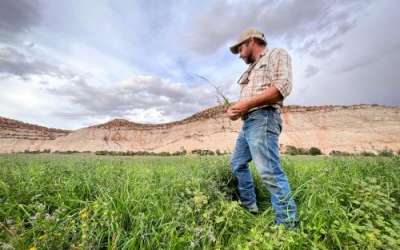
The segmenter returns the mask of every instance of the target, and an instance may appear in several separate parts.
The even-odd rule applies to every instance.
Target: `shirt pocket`
[[[252,77],[251,75],[250,79],[253,83],[254,89],[257,91],[261,91],[270,86],[271,84],[271,80],[270,73],[268,69],[268,65],[266,64],[262,64],[258,66],[252,71]]]

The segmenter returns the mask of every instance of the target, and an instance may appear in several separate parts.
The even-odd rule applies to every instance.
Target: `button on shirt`
[[[251,64],[238,80],[238,84],[240,84],[240,100],[242,100],[253,97],[262,93],[267,87],[275,86],[282,95],[284,99],[290,94],[292,87],[292,74],[291,59],[286,50],[280,48],[274,49],[270,51],[266,48],[257,61]],[[280,111],[283,106],[283,100],[275,104],[256,107],[248,111],[253,111],[260,108],[268,106],[272,106]]]

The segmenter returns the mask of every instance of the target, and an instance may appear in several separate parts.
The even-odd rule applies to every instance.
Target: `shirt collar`
[[[249,65],[245,72],[243,73],[237,82],[239,84],[243,83],[242,82],[243,79],[246,83],[243,84],[247,84],[249,75],[252,70],[257,64],[260,60],[263,57],[268,54],[268,49],[266,46],[265,48],[261,53],[259,57],[256,61]]]
[[[260,55],[257,60],[253,62],[253,63],[249,65],[249,69],[253,68],[260,60],[262,58],[268,53],[268,49],[266,46],[265,48],[260,54]]]
[[[254,62],[255,64],[259,62],[262,57],[263,57],[267,54],[268,50],[267,46],[261,53],[258,59]]]

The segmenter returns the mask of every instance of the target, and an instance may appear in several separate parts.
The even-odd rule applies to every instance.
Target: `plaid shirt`
[[[290,94],[292,87],[292,74],[291,59],[288,53],[283,49],[274,49],[270,51],[266,48],[258,60],[251,64],[248,68],[242,75],[238,81],[240,85],[240,100],[253,97],[262,93],[267,88],[274,85],[282,95],[284,99]],[[280,111],[283,106],[283,100],[276,103],[277,104],[259,106],[250,110],[251,111],[268,106],[273,106]]]

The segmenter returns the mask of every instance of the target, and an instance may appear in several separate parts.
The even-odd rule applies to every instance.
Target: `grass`
[[[262,213],[255,216],[246,212],[239,204],[235,181],[230,172],[228,156],[129,157],[93,156],[44,154],[46,155],[0,155],[0,246],[4,249],[83,249],[323,249],[400,249],[400,180],[400,157],[330,157],[286,156],[282,158],[282,164],[289,178],[298,208],[301,225],[299,231],[288,231],[273,226],[274,215],[269,202],[269,196],[256,175],[256,189]]]

